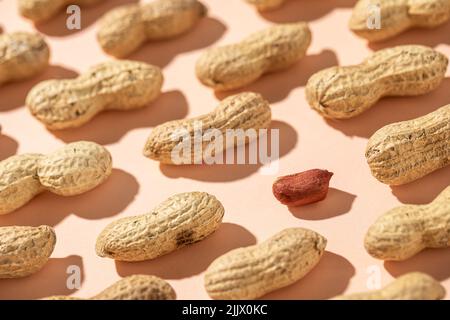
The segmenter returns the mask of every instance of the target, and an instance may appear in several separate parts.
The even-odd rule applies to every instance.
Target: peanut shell
[[[224,209],[221,203],[212,195],[201,192],[190,192],[175,195],[167,199],[147,214],[143,215],[123,218],[110,223],[97,238],[96,247],[97,255],[121,261],[140,261],[153,259],[202,240],[217,230],[221,223],[224,213]]]
[[[208,268],[205,274],[205,288],[212,299],[255,299],[275,290],[289,285],[301,279],[317,265],[324,251],[327,241],[324,237],[313,231],[302,228],[290,228],[282,231],[260,244],[233,250],[216,259]]]
[[[196,66],[196,73],[199,80],[205,85],[219,91],[235,89],[245,86],[260,78],[263,74],[284,69],[292,65],[305,56],[307,50],[311,42],[311,32],[307,24],[303,22],[288,24],[280,24],[258,32],[251,35],[239,43],[215,48],[209,49],[198,59]]]
[[[443,248],[450,247],[450,185],[431,203],[424,205],[405,205],[392,209],[377,219],[375,223],[368,230],[364,241],[364,245],[368,253],[375,258],[385,260],[389,260],[400,261],[408,259],[427,248]]]
[[[313,75],[308,81],[306,88],[306,95],[309,105],[324,117],[338,119],[346,119],[354,117],[374,106],[379,99],[388,96],[414,96],[428,93],[436,89],[444,79],[448,64],[448,57],[426,46],[414,45],[406,45],[381,50],[376,52],[359,65],[341,67],[337,66],[325,69]]]
[[[26,99],[26,104],[32,115],[44,124],[48,129],[57,130],[79,127],[90,121],[98,113],[105,110],[130,110],[144,107],[154,100],[160,95],[163,82],[163,76],[160,68],[145,63],[125,60],[126,61],[111,61],[94,66],[85,73],[74,79],[54,80],[43,81],[31,89]]]
[[[375,132],[369,140],[366,149],[365,155],[372,174],[377,179],[383,183],[391,185],[402,185],[418,179],[438,169],[445,167],[450,164],[450,105],[441,107],[437,110],[419,118],[401,122],[389,124]]]
[[[9,226],[7,227],[0,227],[0,279],[25,277],[37,272],[46,264],[54,248],[56,241],[56,236],[54,230],[48,226],[31,227],[21,226]]]

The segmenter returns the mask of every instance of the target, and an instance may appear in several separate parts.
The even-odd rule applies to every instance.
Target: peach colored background
[[[50,262],[42,271],[28,278],[0,281],[0,298],[39,298],[50,295],[69,294],[85,297],[95,294],[123,276],[138,273],[154,274],[166,279],[173,285],[180,299],[207,299],[201,275],[212,260],[231,249],[256,243],[287,227],[301,226],[316,230],[328,238],[327,252],[317,267],[298,283],[265,296],[271,299],[326,299],[338,294],[366,290],[367,270],[372,264],[381,267],[383,286],[402,273],[417,270],[427,272],[443,282],[450,293],[450,249],[427,250],[405,262],[385,263],[372,259],[363,248],[363,237],[369,225],[383,212],[402,203],[427,203],[448,185],[450,180],[450,166],[408,185],[392,188],[379,182],[372,177],[365,161],[364,152],[368,137],[383,125],[424,115],[450,102],[450,78],[446,79],[437,91],[422,97],[385,99],[363,115],[349,121],[325,121],[307,105],[304,95],[305,82],[314,73],[328,66],[358,63],[373,50],[400,44],[415,43],[430,45],[450,56],[450,23],[434,30],[410,31],[388,42],[370,46],[347,30],[347,23],[355,0],[291,0],[281,9],[261,16],[242,0],[204,0],[211,12],[191,33],[175,40],[146,45],[129,58],[156,64],[163,68],[165,77],[164,93],[155,103],[141,110],[124,113],[116,112],[103,113],[82,128],[57,132],[49,132],[23,108],[26,93],[34,85],[43,79],[73,77],[92,65],[109,59],[97,45],[95,37],[98,18],[109,9],[121,3],[136,2],[109,0],[95,7],[82,9],[82,31],[65,30],[65,13],[36,28],[46,36],[52,50],[51,67],[43,74],[31,80],[7,85],[0,88],[0,123],[3,128],[0,138],[0,160],[17,153],[34,152],[48,153],[68,142],[84,139],[104,144],[113,155],[115,169],[111,177],[105,184],[86,194],[70,198],[44,193],[18,211],[0,218],[0,225],[34,225],[49,224],[56,228],[58,241]],[[324,202],[290,210],[276,201],[270,191],[275,176],[262,176],[257,165],[177,167],[163,166],[142,156],[142,149],[147,136],[153,127],[166,121],[210,112],[224,95],[215,96],[214,92],[200,84],[194,75],[194,65],[201,52],[208,46],[234,42],[251,33],[274,23],[308,20],[314,36],[307,57],[288,70],[264,77],[244,90],[260,91],[273,105],[273,127],[281,130],[281,159],[279,176],[312,168],[325,168],[334,172],[328,197]],[[206,240],[153,261],[138,263],[119,263],[97,257],[94,251],[95,238],[106,224],[119,217],[145,213],[172,194],[194,190],[207,191],[217,196],[226,208],[223,227]],[[7,32],[35,29],[32,24],[18,16],[14,0],[2,0],[0,4],[0,23]],[[66,287],[66,268],[73,264],[79,265],[84,273],[81,290],[70,291]]]

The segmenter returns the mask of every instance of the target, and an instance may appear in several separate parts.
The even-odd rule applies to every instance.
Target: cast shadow
[[[257,242],[253,234],[243,227],[232,223],[222,223],[219,229],[214,233],[205,239],[201,241],[161,257],[152,260],[140,262],[122,262],[116,261],[116,268],[119,275],[123,277],[135,274],[142,274],[155,275],[165,279],[180,279],[185,278],[199,274],[207,269],[210,264],[218,257],[233,249],[253,245]]]
[[[102,112],[94,117],[91,121],[81,127],[77,128],[51,131],[54,136],[65,142],[71,142],[83,140],[92,141],[101,144],[110,144],[118,141],[127,133],[131,130],[144,127],[152,127],[168,121],[184,118],[188,112],[188,104],[186,99],[181,91],[175,90],[164,93],[155,101],[149,105],[139,109],[123,111],[117,110],[110,110]],[[114,129],[110,130],[113,125]]]
[[[328,14],[338,8],[352,8],[356,4],[356,0],[314,0],[314,5],[308,0],[286,0],[286,2],[278,9],[266,12],[259,13],[266,19],[276,23],[306,21],[312,21],[320,18]]]
[[[402,45],[406,45],[415,44],[425,45],[431,47],[435,47],[440,44],[450,44],[450,24],[448,22],[438,27],[433,29],[423,28],[419,28],[411,29],[391,39],[380,42],[369,43],[368,47],[373,50],[380,50],[386,48]]]
[[[18,148],[18,144],[17,141],[10,137],[2,134],[1,132],[0,134],[0,161],[5,159],[16,154]]]
[[[172,165],[160,164],[160,171],[167,177],[173,179],[182,178],[186,178],[194,180],[209,182],[226,182],[239,180],[249,176],[257,172],[263,166],[260,164],[217,164],[209,165],[205,164],[197,165],[180,165],[182,166]],[[280,145],[280,158],[286,155],[296,147],[298,137],[297,133],[293,127],[286,123],[281,121],[272,121],[270,129],[279,129]],[[267,150],[271,150],[271,143],[269,138],[268,143]],[[249,148],[246,147],[245,151],[248,152]],[[235,155],[237,152],[235,148]],[[257,143],[256,141],[251,143]]]
[[[84,280],[84,275],[82,257],[76,255],[72,255],[64,258],[50,258],[46,265],[41,270],[34,274],[27,277],[14,279],[0,279],[0,286],[3,290],[0,290],[0,300],[25,300],[38,299],[56,295],[69,295],[78,290],[74,289],[72,290],[67,288],[67,278],[71,275],[67,273],[67,267],[75,265],[81,268],[81,284]]]
[[[304,206],[298,207],[288,207],[289,211],[296,217],[300,219],[309,220],[318,220],[327,219],[342,215],[348,213],[351,209],[353,203],[356,197],[356,195],[334,188],[330,188],[327,197],[323,200],[319,202]]]
[[[401,202],[407,204],[427,204],[434,200],[444,189],[450,185],[450,165],[435,171],[419,179],[407,184],[400,186],[391,186],[392,194]]]
[[[35,24],[35,28],[42,33],[49,36],[62,37],[77,33],[85,29],[94,23],[106,13],[117,6],[139,2],[136,0],[107,0],[91,6],[85,6],[81,7],[81,29],[69,30],[66,26],[67,19],[70,15],[66,13],[67,6],[62,9],[58,14],[47,21],[40,22]]]
[[[0,87],[0,95],[3,99],[0,99],[0,112],[4,111],[8,111],[25,105],[25,100],[28,93],[35,85],[42,81],[52,79],[59,79],[74,78],[79,75],[74,71],[61,66],[55,65],[51,65],[42,73],[32,78],[22,81],[8,83]]]
[[[334,52],[330,50],[323,50],[321,53],[307,56],[302,59],[293,66],[285,70],[271,73],[265,75],[254,83],[239,89],[221,92],[215,92],[216,97],[221,100],[231,95],[248,91],[261,93],[269,102],[273,103],[281,101],[289,96],[290,92],[296,88],[305,86],[309,78],[315,73],[323,69],[333,66],[338,65],[338,61]]]
[[[177,55],[183,53],[201,49],[211,45],[220,39],[227,29],[225,25],[217,19],[209,17],[204,17],[193,29],[184,34],[172,39],[150,42],[145,43],[140,49],[130,55],[127,59],[136,60],[156,65],[162,68],[169,64]]]
[[[4,226],[9,225],[28,225],[33,226],[46,225],[55,226],[69,215],[74,214],[85,219],[92,220],[115,216],[124,210],[134,199],[139,190],[139,185],[136,179],[131,175],[123,170],[113,169],[111,176],[102,184],[96,188],[84,194],[70,197],[65,197],[57,195],[47,191],[33,199],[27,204],[21,208],[9,214],[0,216],[0,225]]]
[[[261,298],[264,300],[323,300],[332,298],[343,293],[346,289],[351,279],[355,273],[355,268],[347,259],[337,254],[325,250],[322,258],[316,267],[302,279],[289,286],[270,293]]]
[[[444,281],[450,278],[450,248],[444,248],[440,249],[427,249],[407,260],[399,262],[387,261],[384,264],[385,268],[392,276],[397,277],[410,272],[422,272],[430,275],[439,281]]]
[[[374,134],[379,129],[388,124],[413,119],[430,113],[449,103],[448,93],[450,90],[450,78],[445,78],[437,89],[425,95],[404,97],[387,97],[380,100],[371,108],[363,113],[351,119],[337,120],[328,119],[324,120],[332,127],[348,136],[356,136],[368,138]]]

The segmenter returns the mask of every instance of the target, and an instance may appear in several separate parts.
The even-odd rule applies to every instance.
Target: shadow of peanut
[[[0,161],[5,159],[16,154],[18,148],[18,144],[17,141],[10,137],[1,133],[0,134]]]
[[[337,254],[325,250],[322,258],[316,267],[302,279],[295,283],[289,286],[265,295],[262,299],[273,300],[283,299],[286,300],[318,300],[329,299],[343,293],[346,289],[351,279],[355,273],[355,268],[347,259]]]
[[[81,29],[74,29],[72,30],[68,29],[66,25],[67,19],[70,15],[63,9],[55,16],[46,21],[35,24],[35,28],[44,34],[56,37],[63,37],[77,33],[90,26],[98,20],[106,13],[117,6],[129,4],[138,2],[140,0],[103,0],[97,4],[90,6],[85,6],[81,7]]]
[[[127,59],[141,61],[155,65],[156,65],[162,68],[166,66],[179,54],[201,49],[210,46],[220,39],[227,29],[225,25],[217,19],[209,17],[205,17],[191,30],[173,39],[170,39],[145,43],[140,49],[130,55]]]
[[[221,100],[229,96],[248,91],[261,93],[269,102],[273,103],[281,101],[288,97],[292,90],[305,86],[309,78],[315,73],[323,69],[337,65],[338,61],[334,52],[330,50],[324,50],[318,54],[308,55],[291,67],[281,71],[271,73],[264,75],[254,83],[239,89],[215,93],[216,97]]]
[[[342,215],[348,213],[351,209],[354,201],[356,197],[356,195],[343,191],[334,188],[330,188],[327,196],[324,200],[309,205],[297,207],[289,207],[288,210],[296,217],[301,219],[310,220],[318,220],[327,219]]]
[[[16,279],[0,279],[0,299],[5,300],[21,300],[38,299],[54,295],[68,295],[77,291],[77,289],[69,289],[67,285],[67,279],[71,274],[67,273],[68,266],[78,266],[81,270],[81,276],[80,283],[84,281],[83,263],[81,257],[77,255],[72,255],[64,258],[50,258],[48,262],[42,270],[30,276]]]
[[[397,277],[410,272],[422,272],[432,276],[439,281],[444,281],[450,278],[450,248],[444,248],[440,249],[427,249],[407,260],[398,262],[388,261],[384,263],[385,268],[392,276]]]
[[[437,170],[419,179],[407,184],[399,186],[391,186],[392,194],[397,197],[398,200],[405,204],[426,204],[432,201],[449,185],[450,177],[450,166]]]
[[[380,50],[386,48],[402,45],[406,45],[415,44],[425,45],[430,47],[434,47],[440,44],[450,44],[450,37],[448,36],[450,33],[450,23],[448,22],[438,27],[433,29],[425,28],[417,28],[411,29],[393,38],[384,41],[371,43],[367,46],[373,50]]]
[[[179,166],[175,165],[167,165],[161,164],[160,167],[161,172],[167,177],[173,179],[182,178],[186,178],[194,180],[212,182],[226,182],[240,180],[254,174],[262,167],[261,164],[218,164],[208,165],[204,164],[198,165],[183,165]],[[285,122],[281,121],[272,121],[270,129],[279,129],[279,141],[280,145],[279,156],[280,158],[286,155],[296,147],[298,136],[294,128]],[[268,143],[267,150],[271,150],[272,146],[270,139],[268,139]],[[247,146],[245,150],[247,154],[246,159],[248,159],[248,153],[249,149]]]
[[[84,194],[71,197],[65,197],[59,196],[50,192],[45,192],[33,199],[23,207],[15,211],[5,215],[0,215],[0,226],[15,225],[23,225],[38,226],[44,224],[52,226],[56,225],[69,215],[74,214],[85,219],[100,219],[113,216],[123,211],[134,199],[139,189],[139,185],[136,179],[131,175],[123,170],[113,169],[111,176],[102,184],[96,188]]]
[[[445,78],[441,84],[436,90],[424,95],[409,97],[388,97],[380,99],[373,107],[361,114],[353,118],[344,120],[323,120],[329,125],[335,129],[340,131],[348,136],[356,136],[368,138],[372,135],[379,129],[388,124],[413,119],[428,114],[449,103],[448,94],[450,90],[450,78]]]
[[[286,0],[286,2],[278,9],[271,11],[260,13],[264,18],[273,22],[280,23],[287,22],[312,21],[320,18],[339,8],[352,8],[355,4],[357,0],[314,0],[313,6],[309,0]]]
[[[217,231],[205,239],[199,242],[163,256],[156,259],[142,262],[116,262],[116,268],[119,275],[124,276],[135,274],[144,274],[155,275],[167,279],[180,279],[199,274],[206,270],[213,260],[233,249],[256,244],[256,239],[253,234],[243,227],[232,223],[223,223]]]
[[[146,127],[152,127],[168,121],[184,118],[188,112],[188,104],[184,94],[177,90],[164,93],[155,101],[149,105],[139,109],[124,111],[105,111],[95,116],[92,120],[81,127],[77,128],[63,130],[51,131],[54,136],[65,142],[71,142],[83,140],[92,141],[101,144],[110,144],[118,141],[127,133],[134,129]]]
[[[78,76],[78,73],[74,71],[61,66],[51,65],[42,73],[30,79],[5,84],[0,87],[0,97],[2,97],[0,100],[0,112],[4,111],[8,111],[25,105],[25,100],[28,93],[32,88],[40,82],[51,79],[59,79],[74,78]]]

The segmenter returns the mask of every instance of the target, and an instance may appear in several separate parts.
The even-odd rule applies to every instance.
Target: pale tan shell
[[[50,50],[43,37],[38,34],[25,32],[17,32],[13,33],[0,34],[0,86],[4,83],[22,80],[32,77],[43,71],[48,66],[50,57]]]
[[[402,185],[413,181],[450,164],[450,104],[426,115],[412,120],[395,123],[390,124],[378,130],[369,140],[366,149],[365,155],[373,176],[380,181],[386,184],[393,185]]]
[[[93,5],[100,2],[105,0],[18,0],[18,8],[21,15],[35,22],[40,22],[49,19],[70,5],[74,5],[85,6]]]
[[[259,94],[250,92],[246,92],[225,98],[215,110],[208,114],[189,119],[171,121],[158,126],[152,130],[144,148],[144,155],[152,159],[168,164],[182,164],[172,160],[172,152],[179,143],[179,139],[173,139],[172,135],[181,130],[185,130],[190,137],[191,141],[191,163],[196,163],[198,159],[194,158],[195,144],[194,134],[196,129],[195,125],[198,124],[204,134],[208,129],[217,129],[221,131],[225,140],[227,129],[240,129],[244,130],[251,129],[257,130],[269,128],[271,120],[271,112],[269,103]],[[232,144],[228,141],[223,144],[224,150]],[[203,153],[208,142],[204,142]]]
[[[335,297],[336,300],[438,300],[444,298],[446,293],[444,287],[437,281],[430,276],[426,274],[418,272],[411,272],[400,277],[382,289],[369,292],[344,295]]]
[[[38,173],[39,180],[44,188],[56,194],[64,196],[69,196],[76,195],[87,192],[105,181],[111,173],[112,169],[112,160],[111,155],[104,147],[92,142],[81,141],[69,144],[53,153],[47,155],[39,162]]]
[[[149,275],[133,275],[124,278],[118,281],[98,294],[88,300],[172,300],[176,299],[176,293],[169,283],[157,277]],[[54,296],[46,298],[44,300],[83,300],[80,298],[65,296]]]
[[[196,73],[199,80],[205,85],[217,90],[229,90],[242,87],[253,82],[264,74],[284,69],[292,65],[304,56],[311,42],[311,32],[307,24],[303,22],[277,25],[253,34],[236,44],[209,49],[198,59],[196,66]]]
[[[140,62],[130,61],[111,61],[94,66],[85,73],[75,79],[55,80],[47,80],[36,85],[29,93],[26,99],[26,104],[32,114],[48,128],[55,130],[78,127],[90,121],[95,115],[104,110],[127,110],[141,108],[153,101],[160,95],[163,82],[163,76],[159,67]]]
[[[413,27],[428,28],[434,28],[444,23],[450,19],[450,0],[360,0],[355,6],[349,24],[350,29],[356,34],[372,42],[385,40],[395,36]],[[367,22],[375,13],[370,9],[370,5],[378,5],[381,13],[380,19],[381,25],[381,29],[369,29]]]
[[[387,96],[411,96],[423,94],[430,92],[438,87],[444,79],[448,64],[448,57],[428,47],[417,45],[406,45],[381,50],[375,53],[359,65],[341,67],[337,66],[320,71],[312,76],[308,81],[306,88],[306,96],[310,106],[323,116],[329,118],[344,119],[354,117],[369,109],[381,98]]]
[[[103,147],[92,142],[81,141],[68,144],[55,152],[48,155],[32,154],[15,155],[0,162],[0,214],[10,213],[24,205],[39,193],[48,190],[56,194],[67,196],[75,195],[87,192],[105,181],[112,172],[112,159],[110,153]]]
[[[286,0],[245,0],[249,3],[253,5],[260,11],[268,11],[276,9],[286,2]]]
[[[216,259],[208,268],[205,274],[205,287],[209,295],[214,299],[255,299],[275,290],[289,285],[301,279],[317,265],[324,251],[327,241],[324,237],[314,231],[302,228],[291,228],[281,231],[261,244],[233,250]]]
[[[382,215],[369,229],[365,237],[364,244],[367,251],[370,255],[378,259],[399,261],[408,259],[426,248],[441,248],[450,247],[450,185],[430,204],[422,205],[406,205],[395,208]]]
[[[109,12],[102,18],[97,36],[98,41],[105,52],[116,57],[124,57],[136,50],[147,41],[151,41],[167,39],[175,37],[187,32],[195,26],[207,13],[206,7],[200,2],[196,0],[157,0],[147,4],[137,4],[125,5],[114,9]]]
[[[96,251],[99,256],[106,257],[121,261],[140,261],[152,259],[169,253],[183,247],[202,240],[219,228],[224,214],[224,209],[221,203],[213,196],[207,193],[197,192],[176,194],[160,204],[149,213],[144,215],[123,218],[113,222],[106,227],[97,238]]]
[[[0,279],[5,278],[16,278],[28,276],[40,270],[47,262],[54,248],[56,241],[56,236],[54,230],[48,226],[31,227],[21,226],[9,226],[7,227],[0,227]]]
[[[44,187],[40,183],[37,173],[39,161],[45,156],[38,154],[24,154],[10,157],[0,162],[0,214],[5,214],[14,211],[28,202],[38,194],[44,191]]]

